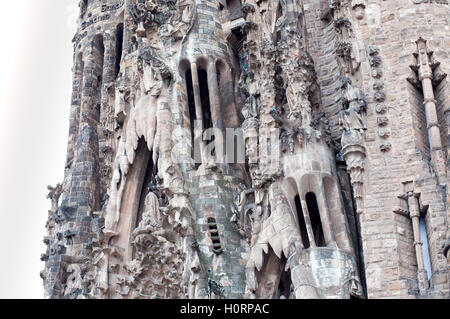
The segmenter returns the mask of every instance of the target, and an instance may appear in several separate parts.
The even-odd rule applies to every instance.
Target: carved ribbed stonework
[[[447,138],[450,115],[448,4],[444,1],[306,0],[82,0],[77,33],[74,38],[73,88],[67,157],[64,182],[48,190],[52,204],[47,225],[45,268],[41,273],[47,298],[165,299],[170,298],[449,298],[449,231]]]

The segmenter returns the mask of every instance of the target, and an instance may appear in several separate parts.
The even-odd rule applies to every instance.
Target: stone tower
[[[64,182],[48,189],[52,204],[47,225],[45,268],[41,273],[47,298],[283,298],[449,298],[450,231],[447,202],[449,102],[449,1],[296,0],[82,0],[74,44],[73,88],[67,156]]]

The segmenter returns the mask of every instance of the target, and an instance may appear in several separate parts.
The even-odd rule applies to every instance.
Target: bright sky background
[[[73,49],[71,41],[75,31],[75,23],[78,12],[77,0],[18,0],[14,1],[3,1],[0,13],[0,30],[2,30],[2,41],[0,53],[0,244],[0,298],[43,298],[43,287],[39,273],[45,266],[40,260],[40,255],[45,252],[43,240],[50,201],[45,198],[47,193],[46,185],[62,182],[67,144],[71,90],[71,74]]]

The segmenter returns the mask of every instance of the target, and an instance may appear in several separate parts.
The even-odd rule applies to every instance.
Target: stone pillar
[[[82,91],[81,104],[81,113],[79,130],[76,149],[77,154],[73,172],[71,187],[70,203],[78,205],[77,210],[77,218],[83,219],[88,216],[90,212],[99,211],[100,198],[99,191],[99,142],[97,130],[99,119],[99,90],[101,90],[101,85],[100,78],[103,72],[103,59],[102,52],[97,44],[93,44],[91,51],[87,57],[87,61],[84,70],[84,83]],[[78,227],[78,231],[84,236],[87,230],[82,227]],[[83,238],[75,238],[74,243],[83,244]]]
[[[220,95],[219,91],[217,69],[215,63],[213,59],[209,60],[208,69],[207,74],[208,72],[208,84],[209,94],[211,106],[211,114],[213,125],[214,127],[219,129],[222,131],[224,130],[224,126],[222,114],[221,109]]]
[[[82,92],[84,67],[83,56],[81,52],[76,55],[74,63],[73,74],[71,106],[70,116],[68,148],[67,153],[66,168],[69,168],[74,160],[75,144],[77,137],[80,118],[81,90]]]
[[[305,194],[300,194],[300,199],[302,210],[304,217],[307,231],[309,239],[310,245],[311,247],[315,248],[316,244],[313,230],[309,212],[307,204],[305,198]]]
[[[427,122],[427,126],[429,138],[431,158],[438,176],[439,183],[444,184],[446,183],[445,179],[446,171],[443,152],[438,118],[436,108],[436,102],[432,85],[433,75],[429,53],[427,49],[426,40],[421,38],[417,41],[418,51],[418,69],[419,79],[422,84],[423,93],[425,110]]]
[[[421,240],[419,222],[420,212],[417,195],[411,191],[407,193],[409,210],[410,217],[412,221],[414,240],[414,245],[416,253],[418,272],[417,274],[419,290],[420,294],[425,294],[428,288],[428,280],[427,273],[425,269],[423,256],[422,251],[422,246],[423,244]]]
[[[70,246],[55,253],[58,265],[54,265],[55,269],[59,269],[57,282],[64,284],[65,274],[76,268],[89,257],[92,250],[90,234],[93,217],[92,213],[100,210],[99,155],[99,141],[97,129],[99,120],[99,101],[101,86],[101,77],[103,70],[103,50],[101,41],[94,40],[86,57],[83,75],[83,83],[81,97],[80,118],[75,153],[75,160],[72,170],[72,178],[70,182],[70,192],[67,200],[63,200],[60,211],[67,213],[61,215],[62,222],[70,227],[67,231],[74,231]],[[66,295],[70,294],[76,297],[84,293],[68,285],[64,290],[60,290],[59,294]]]
[[[224,126],[221,107],[219,90],[218,83],[217,68],[214,59],[209,59],[207,71],[208,81],[209,98],[211,105],[211,116],[214,129],[216,129],[221,132],[223,138],[224,136]],[[223,157],[223,153],[224,145],[217,145],[218,140],[216,136],[216,153],[218,156],[219,154]],[[217,163],[223,163],[225,159],[221,158],[217,158]],[[222,151],[217,150],[218,147],[222,147]]]
[[[131,29],[132,22],[132,18],[130,12],[133,2],[132,0],[125,0],[124,22],[123,45],[123,52],[129,52],[130,50],[131,45],[131,41],[133,34],[132,27]]]
[[[117,39],[116,30],[109,35],[107,42],[105,40],[105,48],[103,74],[103,86],[108,87],[114,83],[115,79],[116,57],[117,54],[121,54],[121,52],[116,52],[116,43]],[[102,92],[103,94],[108,92]]]
[[[199,85],[198,70],[196,62],[192,62],[191,65],[192,82],[195,104],[195,108],[197,123],[193,129],[194,135],[194,141],[200,141],[200,150],[202,162],[204,164],[208,163],[205,161],[206,151],[206,146],[203,140],[203,115],[202,108],[200,90]]]
[[[319,299],[320,297],[316,288],[314,279],[312,275],[311,270],[309,266],[299,262],[299,264],[291,268],[291,279],[294,286],[295,295],[295,299]]]
[[[327,201],[326,194],[323,181],[319,176],[319,192],[316,193],[321,195],[317,197],[320,215],[321,217],[322,227],[324,232],[324,236],[327,246],[337,247],[335,235],[332,230],[331,223],[331,217]]]
[[[114,138],[112,133],[114,130],[114,119],[111,118],[111,114],[114,114],[115,108],[114,102],[115,90],[114,91],[116,76],[116,56],[123,52],[117,52],[117,29],[113,30],[105,42],[104,60],[102,74],[102,86],[100,87],[101,103],[99,113],[99,120],[103,125],[98,130],[100,149],[109,149],[112,151],[106,152],[100,152],[100,157],[102,176],[101,196],[106,193],[109,185],[110,174],[108,172],[107,167],[113,163],[113,155],[112,153],[115,148]]]

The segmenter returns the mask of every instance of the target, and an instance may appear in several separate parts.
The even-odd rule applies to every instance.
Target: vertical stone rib
[[[408,202],[410,218],[412,219],[413,230],[414,240],[414,244],[416,255],[418,271],[417,274],[419,290],[421,294],[425,294],[427,292],[428,284],[427,274],[425,269],[423,256],[422,249],[423,244],[421,240],[419,221],[420,213],[418,202],[418,200],[412,192],[408,192]]]
[[[426,40],[421,38],[417,41],[418,53],[419,80],[422,84],[425,110],[427,122],[427,126],[429,138],[431,158],[440,182],[442,184],[446,183],[444,179],[446,172],[440,131],[436,107],[436,102],[432,82],[433,76],[433,72],[431,68],[429,54],[427,49]]]
[[[99,210],[99,144],[97,129],[99,118],[99,92],[101,89],[101,75],[103,71],[103,50],[99,47],[99,43],[93,44],[84,70],[84,82],[81,100],[81,116],[76,148],[77,152],[76,157],[71,184],[71,192],[68,204],[76,206],[77,209],[75,218],[78,226],[77,231],[77,235],[74,239],[74,247],[87,243],[90,224],[90,213]]]
[[[73,160],[74,160],[75,144],[77,138],[80,119],[80,108],[81,96],[83,81],[84,64],[83,63],[82,53],[78,53],[75,59],[74,63],[73,74],[71,106],[70,116],[69,133],[69,137],[67,153],[66,169],[71,165]]]
[[[313,230],[309,213],[308,207],[305,199],[305,195],[304,194],[300,194],[301,204],[304,217],[308,235],[311,247],[315,248],[316,246],[316,244]]]
[[[202,163],[205,155],[206,155],[205,146],[202,135],[203,131],[203,117],[201,99],[199,84],[198,71],[196,62],[192,62],[191,65],[192,82],[194,95],[195,104],[195,108],[197,123],[193,129],[194,133],[194,141],[200,141],[200,150],[202,161]]]
[[[208,84],[209,94],[211,105],[211,114],[213,125],[213,127],[218,129],[223,132],[224,128],[223,119],[221,111],[218,82],[216,65],[212,59],[209,62],[207,74],[208,74]]]
[[[223,157],[224,149],[223,151],[224,145],[220,141],[221,139],[223,142],[224,132],[224,126],[221,107],[218,83],[217,70],[216,65],[213,59],[210,59],[208,65],[207,77],[208,83],[209,97],[211,105],[211,115],[213,126],[217,131],[220,131],[222,135],[222,139],[216,135],[215,139],[216,155],[218,158],[215,160],[219,163],[223,163],[224,159],[219,157]],[[223,150],[217,150],[220,146]]]
[[[107,87],[113,84],[115,80],[116,55],[121,53],[116,52],[116,45],[117,37],[116,33],[112,33],[107,41],[106,41],[104,58],[103,79],[103,87]],[[107,93],[108,92],[102,92],[102,96]],[[104,91],[103,89],[102,87],[102,91]]]
[[[331,246],[337,247],[335,235],[332,230],[331,223],[331,218],[329,209],[327,201],[326,194],[323,181],[319,176],[319,190],[318,194],[321,195],[317,197],[319,207],[319,211],[321,218],[322,227],[324,231],[324,236],[327,246],[331,244]]]
[[[129,52],[130,48],[131,39],[133,35],[133,32],[131,26],[130,28],[132,18],[130,12],[131,12],[131,8],[133,4],[133,1],[129,0],[125,0],[124,23],[123,38],[123,52],[125,53]]]

